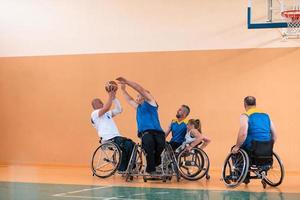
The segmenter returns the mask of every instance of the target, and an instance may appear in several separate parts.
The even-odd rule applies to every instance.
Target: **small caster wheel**
[[[210,180],[210,175],[208,174],[206,174],[206,179],[209,180]]]
[[[133,176],[130,176],[129,180],[130,178],[130,181],[133,181]]]
[[[162,179],[164,183],[167,181],[167,177],[163,177]]]
[[[94,172],[92,176],[95,176]]]
[[[146,182],[147,182],[147,180],[144,176],[143,181]]]
[[[263,179],[262,181],[261,181],[264,189],[266,189],[267,184],[266,183]]]

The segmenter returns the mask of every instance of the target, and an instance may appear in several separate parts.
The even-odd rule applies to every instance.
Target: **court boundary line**
[[[72,194],[88,191],[95,190],[104,189],[112,187],[113,186],[104,186],[100,187],[89,188],[78,190],[68,192],[60,193],[52,195],[54,197],[64,196],[68,194]]]

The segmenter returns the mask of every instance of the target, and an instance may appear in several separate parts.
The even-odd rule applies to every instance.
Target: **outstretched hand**
[[[120,77],[116,78],[117,82],[118,80],[120,84],[126,84],[127,80],[123,77]]]

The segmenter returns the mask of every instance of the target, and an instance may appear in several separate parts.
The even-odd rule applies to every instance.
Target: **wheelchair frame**
[[[137,143],[134,146],[130,159],[128,163],[127,169],[123,175],[126,181],[132,181],[134,177],[142,176],[145,183],[149,180],[161,180],[165,182],[172,179],[173,176],[175,176],[177,181],[182,177],[187,180],[194,181],[198,180],[206,176],[206,180],[210,179],[209,171],[210,163],[209,159],[206,153],[199,147],[201,143],[196,146],[190,152],[186,152],[183,148],[178,152],[172,150],[170,144],[166,143],[165,148],[161,155],[161,159],[162,159],[160,171],[159,173],[149,175],[145,171],[147,166],[146,159],[146,154],[144,150],[141,145]],[[122,152],[116,143],[109,141],[102,143],[102,137],[99,142],[100,144],[94,152],[92,157],[91,168],[94,176],[102,178],[106,178],[114,175],[118,168],[121,162]],[[107,164],[113,164],[114,166],[111,170],[106,172],[106,174],[102,175],[98,173],[96,167],[94,166],[95,158],[99,150],[103,150],[107,150],[114,151],[112,156],[108,159],[108,155],[103,152],[99,152],[105,154],[103,159],[101,161],[107,162]],[[189,174],[188,167],[197,167],[197,173]],[[186,159],[187,155],[190,156],[191,154],[191,159]],[[182,161],[181,159],[182,157],[184,162],[179,162],[178,158]],[[182,170],[182,168],[186,169],[187,173]]]
[[[161,173],[159,173],[148,175],[145,170],[147,166],[146,161],[146,154],[144,150],[140,144],[136,144],[134,147],[125,175],[125,180],[127,181],[131,180],[132,181],[134,177],[137,177],[142,176],[145,183],[149,180],[161,180],[164,182],[168,181],[166,180],[171,180],[173,176],[176,176],[177,181],[179,181],[180,177],[175,156],[169,144],[166,144],[164,150],[161,155],[162,162],[161,163]]]
[[[264,189],[268,185],[275,187],[281,184],[283,180],[285,172],[284,171],[284,167],[282,162],[278,155],[274,151],[272,155],[273,162],[272,160],[272,164],[260,165],[256,165],[250,164],[250,160],[248,155],[245,150],[241,149],[240,148],[237,154],[229,153],[225,160],[222,171],[222,176],[221,180],[223,180],[225,185],[232,188],[239,186],[240,184],[244,182],[248,174],[248,179],[260,179]],[[268,178],[268,172],[273,166],[276,161],[278,162],[280,169],[280,178],[278,182],[274,182]],[[239,177],[237,172],[238,170],[242,169],[237,166],[230,166],[230,164],[229,160],[231,159],[233,160],[232,156],[238,156],[238,154],[240,154],[240,158],[243,158],[243,166],[242,170],[239,175]],[[230,171],[230,175],[228,177],[226,174],[226,168],[228,164],[228,166]],[[244,183],[246,184],[250,183],[248,181]],[[251,176],[251,173],[255,174],[253,175],[255,176]],[[269,158],[270,160],[270,157],[263,157],[265,158]],[[237,160],[235,164],[237,164]],[[230,182],[233,181],[233,183]]]
[[[161,157],[162,159],[161,169],[161,173],[153,174],[151,176],[145,174],[146,164],[145,159],[146,153],[142,148],[140,144],[136,144],[133,150],[131,158],[129,162],[127,170],[125,176],[126,181],[133,180],[134,177],[142,176],[145,183],[149,180],[161,180],[165,182],[172,179],[173,176],[175,176],[177,181],[179,181],[181,176],[182,177],[187,180],[194,181],[201,179],[205,176],[208,181],[210,178],[209,171],[210,163],[209,159],[207,155],[199,146],[200,144],[195,147],[189,152],[186,152],[183,148],[177,153],[172,150],[171,145],[167,143]],[[188,167],[192,166],[197,166],[197,171],[193,174],[189,174],[185,173],[181,168],[186,168],[188,173]],[[186,154],[190,154],[192,156],[192,160],[186,160]],[[179,163],[178,157],[181,160],[182,157],[184,159],[182,163]]]

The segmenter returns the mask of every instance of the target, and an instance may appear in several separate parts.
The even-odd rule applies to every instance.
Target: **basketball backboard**
[[[274,28],[287,28],[288,24],[284,18],[281,13],[286,10],[300,9],[296,7],[299,3],[299,0],[248,0],[247,20],[248,28],[249,29],[253,29]]]

